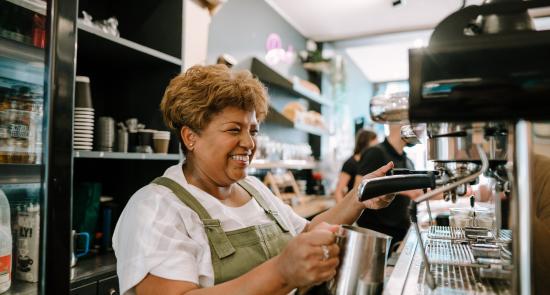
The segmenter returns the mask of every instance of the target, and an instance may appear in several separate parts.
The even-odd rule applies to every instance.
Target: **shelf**
[[[38,289],[38,283],[35,283],[25,282],[14,279],[12,281],[10,289],[5,293],[2,293],[2,295],[30,295],[39,294]]]
[[[46,15],[46,11],[47,5],[45,1],[41,1],[35,0],[36,1],[28,0],[8,0],[6,1],[16,5],[32,11],[38,13],[42,15]]]
[[[257,160],[253,160],[250,165],[251,168],[262,169],[272,169],[276,168],[289,169],[316,169],[318,166],[318,162],[313,161],[299,160],[287,160],[279,161]]]
[[[80,283],[88,281],[97,279],[99,277],[110,276],[116,274],[116,258],[114,253],[110,252],[110,253],[98,255],[90,257],[86,257],[78,260],[76,266],[71,269],[71,283],[72,287]]]
[[[323,135],[328,135],[328,131],[324,129],[314,126],[306,124],[298,123],[294,123],[294,128],[308,133],[314,135],[322,136]]]
[[[158,62],[159,59],[177,66],[182,66],[182,60],[159,51],[139,44],[126,39],[107,34],[96,28],[88,26],[79,20],[77,24],[79,30],[78,35],[78,59],[83,59],[82,55],[91,60],[100,59],[104,62],[111,62],[116,65],[124,61],[124,64],[144,64],[144,57],[150,57],[149,62],[153,63]]]
[[[269,66],[259,59],[255,57],[253,57],[250,71],[255,75],[262,81],[279,86],[291,92],[296,95],[303,97],[314,103],[328,106],[332,106],[332,102],[328,100],[320,95],[311,91],[304,87],[296,80],[287,78],[276,70]]]
[[[132,160],[159,160],[180,161],[180,154],[167,154],[145,153],[134,153],[112,152],[90,151],[73,151],[73,158],[86,158],[109,159]]]
[[[320,136],[329,134],[327,130],[314,126],[301,123],[296,123],[290,120],[272,106],[270,106],[268,114],[266,120],[267,121],[286,127],[294,128],[311,134]]]
[[[40,183],[41,181],[41,164],[0,164],[0,184],[17,184]]]
[[[8,58],[26,62],[40,63],[40,64],[44,63],[45,57],[45,50],[40,48],[35,47],[27,44],[3,38],[0,37],[0,56],[6,57]],[[43,68],[43,64],[39,66]]]

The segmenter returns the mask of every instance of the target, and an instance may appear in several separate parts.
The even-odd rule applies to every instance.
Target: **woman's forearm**
[[[295,288],[291,286],[288,286],[277,270],[276,263],[278,256],[269,260],[243,275],[235,279],[207,288],[196,289],[183,294],[188,295],[205,295],[209,294],[240,295],[279,294],[284,295],[289,293]]]
[[[354,189],[344,197],[343,201],[338,203],[333,207],[326,211],[314,217],[312,221],[307,225],[306,231],[314,227],[318,224],[322,222],[326,222],[330,224],[352,224],[360,215],[365,207],[357,198]]]
[[[167,279],[149,274],[134,288],[137,295],[213,295],[217,294],[232,295],[257,295],[270,294],[285,295],[292,291],[293,287],[289,286],[285,281],[277,269],[276,263],[279,255],[267,261],[253,269],[247,273],[235,279],[211,287],[201,288],[196,283]]]

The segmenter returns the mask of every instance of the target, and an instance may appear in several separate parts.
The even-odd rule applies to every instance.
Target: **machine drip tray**
[[[403,249],[391,276],[385,286],[383,294],[391,295],[414,294],[511,294],[511,280],[507,279],[490,278],[483,272],[509,266],[498,266],[491,268],[487,265],[483,265],[476,260],[470,243],[463,243],[451,238],[451,235],[460,239],[464,238],[462,229],[450,228],[438,228],[436,232],[433,228],[423,233],[423,239],[431,270],[436,282],[436,288],[432,291],[426,282],[426,272],[415,231],[411,229],[405,240]],[[506,231],[504,236],[500,235],[502,239],[511,238]],[[434,233],[440,234],[441,239],[433,239]],[[485,259],[492,262],[497,259]]]
[[[467,240],[467,229],[463,228],[456,227],[440,226],[431,226],[428,232],[427,237],[431,239],[454,240]],[[499,237],[498,241],[507,243],[511,242],[512,238],[511,230],[499,230]],[[493,239],[494,235],[490,231],[488,238]]]
[[[425,282],[426,276],[426,269],[422,263],[418,280],[418,292],[415,294],[511,294],[511,286],[509,280],[484,279],[479,276],[479,268],[472,267],[441,264],[431,264],[431,270],[436,282],[437,288],[432,291]]]

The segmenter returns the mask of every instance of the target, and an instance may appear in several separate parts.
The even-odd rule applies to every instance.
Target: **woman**
[[[345,194],[349,191],[351,191],[354,186],[355,180],[357,173],[357,166],[359,162],[362,152],[371,146],[378,144],[377,136],[374,132],[369,130],[361,129],[356,136],[355,146],[353,154],[349,159],[345,161],[341,170],[336,188],[334,195],[337,202],[341,202],[344,198]]]
[[[163,176],[137,191],[128,202],[118,222],[113,239],[113,244],[117,258],[117,270],[122,294],[287,294],[296,288],[321,283],[335,275],[339,251],[333,234],[337,227],[326,224],[352,223],[364,208],[382,208],[390,202],[385,196],[360,203],[353,191],[340,204],[318,216],[309,223],[297,215],[256,178],[247,176],[246,170],[254,155],[260,122],[265,118],[268,108],[268,98],[264,86],[247,71],[232,72],[224,65],[195,66],[172,80],[166,90],[160,107],[167,125],[178,132],[186,159],[184,163],[168,168]],[[382,175],[393,166],[389,163],[367,178]]]

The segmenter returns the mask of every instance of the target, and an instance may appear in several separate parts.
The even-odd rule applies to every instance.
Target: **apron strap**
[[[251,185],[243,179],[239,181],[238,180],[238,184],[250,194],[258,203],[269,217],[276,222],[283,232],[288,232],[288,228],[286,226],[277,210],[272,210],[259,192]]]
[[[152,183],[164,186],[171,190],[182,202],[196,213],[197,213],[204,226],[206,234],[210,242],[211,246],[215,251],[219,259],[224,258],[232,254],[236,251],[223,230],[220,221],[217,219],[213,219],[206,210],[195,197],[194,197],[183,187],[172,179],[165,177],[157,177]]]

